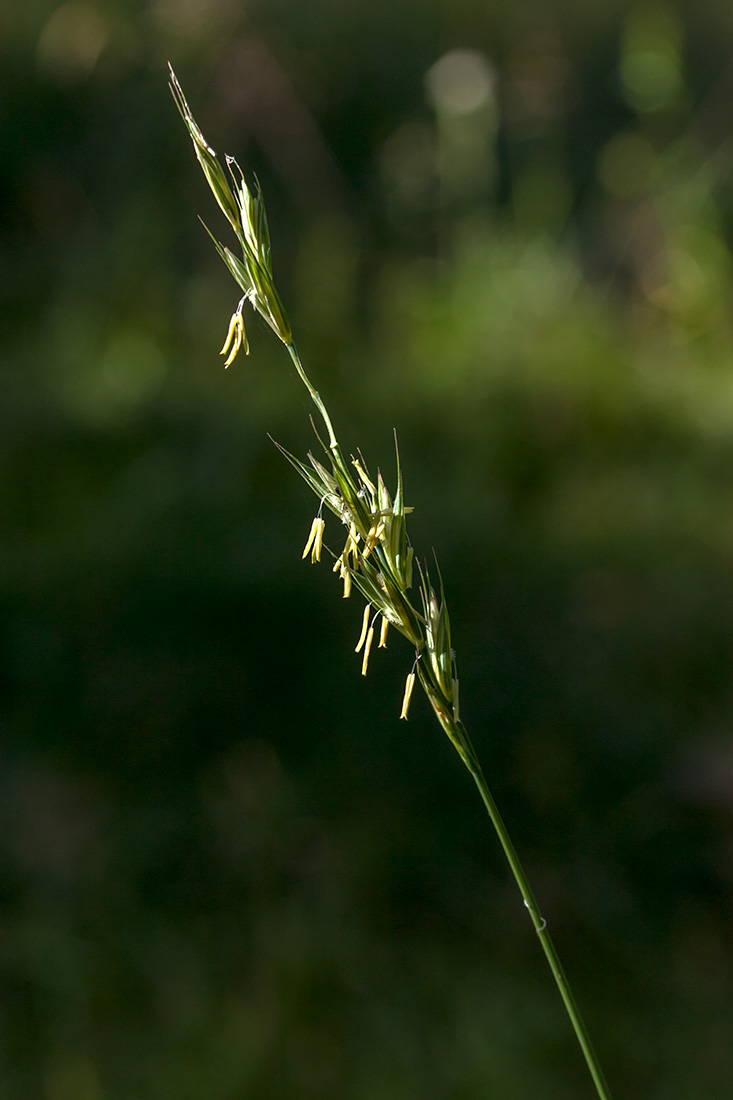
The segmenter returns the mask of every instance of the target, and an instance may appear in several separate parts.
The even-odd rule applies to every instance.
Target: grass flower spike
[[[301,363],[286,313],[274,284],[268,223],[259,184],[251,191],[235,159],[226,157],[226,172],[195,121],[172,69],[170,87],[209,185],[238,242],[238,255],[209,234],[243,296],[232,315],[222,351],[228,368],[240,350],[249,351],[242,314],[245,301],[258,311],[283,343],[325,426],[326,442],[316,433],[323,455],[308,454],[304,462],[276,444],[320,502],[302,556],[317,564],[325,548],[343,585],[343,598],[349,598],[355,588],[366,602],[356,652],[362,655],[361,673],[366,676],[378,618],[382,616],[378,648],[385,648],[389,625],[406,638],[410,646],[412,666],[406,680],[400,718],[407,719],[415,684],[419,682],[434,714],[474,780],[489,815],[557,985],[592,1078],[599,1100],[611,1100],[609,1091],[546,925],[459,714],[457,662],[452,645],[450,620],[441,577],[436,561],[437,591],[426,563],[418,563],[418,599],[412,596],[414,554],[405,522],[412,509],[405,504],[400,456],[396,446],[396,487],[391,495],[379,471],[373,477],[361,452],[346,462],[325,405]],[[323,507],[336,517],[343,533],[342,549],[330,549],[324,542]]]
[[[242,345],[247,350],[241,314],[242,303],[247,300],[261,314],[279,338],[288,346],[292,343],[291,328],[273,280],[267,219],[259,188],[252,194],[234,158],[227,157],[228,178],[214,150],[207,143],[193,116],[176,76],[170,68],[170,88],[193,144],[196,155],[215,198],[236,236],[241,250],[241,258],[213,238],[218,252],[245,295],[232,319],[236,324],[239,345],[227,361],[227,367]],[[230,325],[229,339],[233,333]]]

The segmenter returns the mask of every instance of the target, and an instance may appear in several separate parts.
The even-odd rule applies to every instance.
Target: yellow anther
[[[345,550],[345,553],[355,555],[357,551],[358,543],[360,540],[360,536],[354,523],[352,521],[347,539]]]
[[[351,593],[352,586],[351,571],[346,567],[342,574],[344,585],[343,598],[349,598]]]
[[[325,529],[325,522],[321,517],[317,517],[316,522],[317,525],[316,530],[311,557],[312,563],[320,562],[323,542],[323,536]]]
[[[363,485],[370,491],[373,496],[376,496],[376,488],[366,473],[359,461],[352,458],[352,463],[356,470]]]
[[[369,656],[374,636],[374,627],[370,625],[366,638],[366,642],[364,648],[362,667],[361,671],[363,676],[367,676],[367,671]]]
[[[302,554],[302,560],[304,560],[315,543],[316,539],[319,521],[318,517],[313,519],[308,539]]]
[[[242,337],[241,318],[238,318],[235,328],[235,337],[230,351],[224,365],[226,369],[234,360],[240,349],[242,342]]]
[[[359,639],[354,652],[359,653],[363,645],[366,638],[368,628],[369,618],[371,610],[371,607],[368,603],[365,607],[364,611],[362,627]]]
[[[360,537],[357,531],[354,523],[352,523],[341,555],[336,561],[333,568],[334,573],[340,569],[340,575],[344,577],[344,570],[348,567],[350,555],[355,559],[358,551],[357,547]]]
[[[249,347],[241,311],[241,302],[240,307],[236,310],[231,319],[226,339],[220,353],[222,355],[226,354],[229,349],[229,355],[225,362],[226,369],[233,361],[241,348],[244,348],[245,354],[249,354]]]
[[[307,542],[302,554],[302,559],[304,559],[312,549],[311,560],[313,563],[320,562],[321,556],[323,533],[325,529],[325,522],[322,518],[317,516],[313,520]]]
[[[227,351],[232,341],[234,335],[238,313],[238,310],[231,317],[227,335],[223,345],[219,353],[220,355],[224,355]]]
[[[400,718],[407,720],[410,702],[414,687],[416,678],[416,674],[412,672],[407,676]]]
[[[365,544],[363,557],[367,558],[386,529],[384,522],[380,521],[372,526],[369,530]]]
[[[387,618],[383,616],[382,618],[378,648],[386,648],[386,641],[389,624]]]

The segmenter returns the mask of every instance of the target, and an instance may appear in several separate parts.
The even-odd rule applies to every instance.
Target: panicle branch
[[[269,232],[265,209],[258,182],[254,194],[248,187],[235,158],[227,157],[228,178],[214,150],[206,141],[191,111],[173,69],[169,67],[171,92],[191,138],[197,158],[214,197],[236,235],[241,251],[241,259],[211,234],[218,252],[233,277],[245,295],[231,321],[238,317],[242,332],[241,307],[246,299],[259,312],[286,346],[292,345],[292,333],[288,319],[273,280]],[[243,335],[240,344],[247,352],[246,339]]]
[[[379,470],[373,478],[361,453],[346,464],[325,405],[304,370],[294,345],[291,327],[274,282],[268,222],[259,184],[251,191],[235,158],[227,156],[225,170],[196,122],[172,67],[169,84],[205,177],[239,244],[239,255],[223,244],[207,229],[218,252],[243,294],[233,313],[221,352],[227,368],[241,351],[250,352],[243,317],[244,304],[249,302],[287,347],[297,371],[323,418],[328,434],[324,463],[309,453],[307,464],[277,445],[320,501],[302,556],[320,562],[326,525],[322,513],[324,505],[346,530],[343,547],[339,554],[325,547],[333,559],[333,570],[342,582],[344,598],[349,598],[355,586],[366,600],[362,632],[356,650],[362,653],[362,674],[366,674],[377,618],[381,616],[378,648],[386,648],[387,629],[391,625],[411,643],[417,662],[408,676],[401,716],[406,718],[415,679],[419,679],[441,724],[458,722],[457,687],[448,613],[441,578],[437,595],[426,564],[419,567],[419,606],[411,600],[414,554],[407,532],[406,517],[413,509],[405,505],[399,452],[395,435],[397,477],[394,497],[389,492]]]

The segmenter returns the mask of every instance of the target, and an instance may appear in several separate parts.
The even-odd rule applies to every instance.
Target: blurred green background
[[[195,217],[226,235],[165,84],[170,58],[209,142],[259,176],[269,205],[277,278],[307,367],[327,400],[343,444],[393,479],[392,429],[398,428],[416,552],[439,554],[453,619],[464,717],[531,876],[618,1099],[727,1100],[733,1078],[733,332],[732,327],[733,7],[715,2],[327,0],[8,0],[0,6],[0,147],[2,740],[0,762],[0,1095],[6,1100],[583,1100],[591,1086],[534,936],[469,778],[417,696],[408,724],[396,719],[411,655],[399,637],[359,676],[360,601],[343,601],[331,571],[299,561],[315,503],[266,436],[301,454],[311,445],[308,402],[281,347],[257,318],[248,323],[253,353],[224,372],[217,354],[238,295]]]

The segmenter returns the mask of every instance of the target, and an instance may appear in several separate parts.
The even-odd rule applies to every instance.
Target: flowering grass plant
[[[226,156],[226,171],[200,131],[172,69],[171,89],[207,181],[238,242],[239,255],[211,235],[218,252],[241,291],[221,352],[228,368],[240,352],[249,353],[243,313],[247,303],[259,313],[282,341],[324,424],[325,438],[313,427],[320,446],[319,457],[310,452],[304,462],[276,444],[311,489],[319,502],[302,555],[320,563],[325,550],[339,578],[344,598],[350,598],[355,588],[365,600],[361,629],[355,649],[361,656],[361,672],[366,675],[378,627],[378,648],[385,647],[390,625],[407,639],[414,655],[406,679],[400,717],[407,720],[415,684],[420,684],[439,723],[472,776],[492,822],[556,982],[600,1100],[610,1100],[610,1094],[587,1031],[543,917],[480,766],[459,711],[459,685],[449,617],[439,566],[416,562],[407,531],[407,516],[412,509],[405,505],[400,458],[397,450],[397,483],[393,494],[387,488],[380,473],[373,477],[361,452],[346,461],[326,407],[305,371],[294,342],[291,326],[274,282],[267,216],[258,183],[251,191],[235,158]],[[327,547],[324,511],[333,514],[344,547],[339,551]],[[417,576],[418,600],[411,595],[414,572]]]

